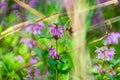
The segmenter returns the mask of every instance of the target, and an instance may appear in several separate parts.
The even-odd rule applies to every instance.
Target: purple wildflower
[[[102,68],[101,73],[104,74],[108,73],[108,70],[107,69],[103,69]]]
[[[54,2],[57,2],[59,0],[54,0]]]
[[[48,71],[46,71],[46,75],[50,75],[50,72]]]
[[[107,46],[103,46],[103,47],[97,49],[95,52],[99,53],[98,54],[97,58],[99,59],[106,60],[108,61],[113,59],[115,52],[114,48],[112,48],[108,49]]]
[[[116,73],[113,69],[110,73],[110,75],[114,76]]]
[[[25,26],[29,26],[31,23],[32,22],[26,21],[25,24]]]
[[[38,23],[40,24],[35,24],[31,25],[26,28],[26,32],[29,32],[35,34],[40,34],[42,29],[44,26],[44,24],[42,23]]]
[[[16,16],[20,18],[21,13],[17,10],[15,10],[14,13]]]
[[[92,24],[99,26],[102,26],[104,22],[102,11],[102,8],[99,8],[95,9],[95,10],[92,17],[92,22],[91,20]],[[99,4],[99,0],[95,0],[96,3]]]
[[[0,8],[5,8],[7,6],[7,2],[3,1],[5,2],[1,2],[0,4]]]
[[[14,4],[13,4],[12,8],[14,9],[18,9],[19,7],[20,6],[16,3]]]
[[[109,36],[108,34],[106,41],[107,39],[107,44],[118,44],[118,40],[120,37],[120,33],[116,32],[111,32],[110,34],[109,32]]]
[[[113,57],[115,53],[114,48],[110,48],[109,50],[105,51],[106,60],[109,60],[107,61],[112,60]]]
[[[39,75],[39,69],[36,68],[36,66],[31,66],[33,67],[29,67],[27,68],[28,74],[28,76],[29,80],[33,80],[32,79],[33,74],[35,78],[37,76]],[[38,59],[33,56],[31,56],[30,59],[30,64],[36,64],[34,63],[38,62]]]
[[[103,3],[109,1],[111,0],[99,0],[100,3]]]
[[[96,25],[101,26],[103,25],[103,20],[104,22],[102,15],[101,8],[97,8],[99,9],[96,9],[92,18],[92,23]]]
[[[94,64],[95,68],[99,71],[100,71],[100,66],[98,64]]]
[[[63,7],[65,7],[67,10],[73,8],[74,4],[74,0],[64,0],[64,4]],[[61,5],[63,2],[62,0],[61,0]]]
[[[28,4],[32,7],[34,7],[38,1],[39,0],[30,0]]]
[[[66,27],[62,26],[58,27],[56,24],[56,26],[50,25],[47,26],[51,29],[51,32],[53,36],[53,37],[58,38],[62,36],[64,36],[63,31],[62,30]]]
[[[34,77],[38,76],[40,71],[39,70],[39,69],[34,68],[36,67],[30,68],[31,67],[27,68],[28,74],[29,78],[28,76],[29,80],[32,80],[32,76],[34,75]]]
[[[24,62],[24,60],[22,56],[21,55],[17,55],[19,56],[15,56],[17,57],[15,58],[21,62]]]
[[[34,63],[38,62],[38,59],[33,56],[30,58],[30,64],[34,64]]]
[[[37,44],[32,38],[28,39],[23,38],[19,41],[22,43],[23,43],[30,48],[34,48],[32,47],[37,46]]]
[[[49,57],[52,57],[54,59],[59,59],[59,55],[56,50],[55,48],[51,48],[47,49],[51,52],[49,52]]]

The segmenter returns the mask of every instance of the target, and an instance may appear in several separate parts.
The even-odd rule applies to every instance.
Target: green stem
[[[56,63],[56,80],[58,80],[58,65]]]
[[[58,39],[56,39],[56,50],[58,54]]]
[[[56,80],[58,80],[58,65],[56,63]],[[58,39],[56,39],[56,50],[58,54]]]
[[[34,68],[32,66],[32,80],[34,80]]]

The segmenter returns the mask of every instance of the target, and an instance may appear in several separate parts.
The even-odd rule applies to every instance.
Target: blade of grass
[[[37,11],[35,9],[31,8],[29,5],[25,4],[24,2],[18,0],[14,0],[14,1],[26,9],[34,14],[35,16],[39,16],[40,17],[40,16],[43,17],[42,19],[40,18],[40,19],[38,19],[34,23],[37,23],[41,21],[47,21],[53,18],[52,18],[57,16],[57,17],[62,14],[63,15],[64,13],[58,14],[58,13],[57,14],[53,14],[53,15],[46,17],[42,13],[40,13]],[[114,4],[118,2],[116,0],[113,0],[113,1],[108,1],[108,2],[102,4],[100,4],[96,6],[94,6],[86,10],[83,10],[83,11],[86,11],[91,9],[94,9],[99,7],[108,6],[108,5]],[[25,22],[18,24],[18,25],[13,26],[6,30],[1,33],[1,36],[5,35],[6,36],[5,34],[9,35],[7,33],[13,30],[15,30],[15,29],[24,25]],[[115,22],[119,20],[119,18],[112,20],[112,22]],[[15,32],[12,32],[12,33],[15,33]],[[0,39],[3,39],[0,37]],[[71,14],[71,12],[69,12]],[[114,1],[114,2],[113,1]],[[72,12],[73,13],[73,12]],[[66,13],[65,14],[66,14]],[[19,29],[20,30],[20,29]]]
[[[25,24],[27,21],[24,22],[20,23],[13,26],[12,26],[6,30],[2,32],[1,33],[0,40],[4,38],[5,37],[9,36],[10,35],[23,29],[25,28],[21,28],[25,26]],[[43,19],[38,19],[34,22],[31,24],[35,24],[38,23],[42,21],[48,21],[54,17],[59,16],[59,14],[55,14],[47,17],[41,18]]]
[[[1,31],[1,35],[4,35],[11,31],[13,31],[21,27],[21,26],[25,26],[24,25],[27,21],[20,23],[13,26],[12,26],[6,30],[2,32]]]
[[[38,17],[41,17],[42,18],[46,16],[44,15],[33,8],[23,2],[19,0],[13,0],[25,9],[32,13],[33,14]]]

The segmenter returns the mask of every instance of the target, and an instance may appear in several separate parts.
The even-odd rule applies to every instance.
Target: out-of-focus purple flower
[[[108,70],[107,69],[103,69],[102,68],[101,73],[104,74],[108,73]]]
[[[100,3],[103,3],[109,1],[111,0],[99,0]]]
[[[29,78],[28,76],[29,80],[32,80],[32,76],[36,77],[37,76],[38,76],[40,71],[39,70],[39,69],[34,68],[36,67],[30,68],[31,67],[27,68],[28,74]]]
[[[35,34],[40,34],[42,29],[44,26],[44,24],[42,23],[38,23],[40,24],[34,24],[27,27],[26,28],[26,32],[29,32]]]
[[[37,46],[37,44],[32,38],[28,39],[23,38],[19,41],[22,43],[23,43],[30,48],[34,48],[32,47]]]
[[[32,22],[29,21],[25,22],[25,26],[29,26],[31,23]]]
[[[37,70],[36,68],[34,71],[34,76],[38,76],[39,72],[38,68]],[[32,68],[29,68],[27,69],[30,75],[32,75]]]
[[[107,46],[103,46],[103,47],[97,49],[95,52],[99,53],[98,54],[97,58],[99,59],[106,60],[108,61],[113,59],[115,52],[114,48],[112,48],[108,49]]]
[[[107,42],[107,44],[118,44],[118,40],[120,37],[120,33],[116,32],[110,32],[112,33],[108,33],[110,34],[108,35],[106,40]]]
[[[59,0],[54,0],[54,2],[57,2]]]
[[[114,76],[116,73],[113,69],[110,73],[110,75]]]
[[[113,57],[115,53],[115,52],[114,48],[110,48],[109,50],[105,51],[105,56],[107,61],[108,59],[108,61],[113,59]]]
[[[61,0],[61,4],[64,3],[64,6],[67,10],[73,8],[74,4],[74,0],[62,0],[64,1]]]
[[[59,59],[59,55],[56,50],[55,48],[51,48],[47,49],[49,50],[49,56],[47,57],[52,57],[54,59]]]
[[[100,66],[98,64],[94,64],[95,68],[99,71],[100,71]]]
[[[57,27],[59,26],[55,25],[57,26],[50,25],[47,26],[51,29],[51,32],[53,36],[53,37],[58,38],[62,36],[64,36],[63,31],[63,29],[66,27],[64,26]]]
[[[20,14],[21,13],[17,10],[15,10],[14,13],[17,17],[21,17]]]
[[[7,2],[3,1],[5,2],[1,2],[0,4],[0,8],[5,8],[7,6]]]
[[[34,64],[34,63],[38,62],[38,59],[33,56],[30,58],[30,64]]]
[[[92,18],[92,24],[100,26],[102,26],[104,21],[102,15],[101,9],[96,9]]]
[[[17,57],[15,58],[21,62],[24,62],[24,60],[22,56],[21,55],[17,55],[19,56],[15,56]]]
[[[28,4],[32,7],[34,7],[38,1],[39,0],[30,0]]]
[[[46,75],[50,75],[50,72],[48,71],[47,70]]]
[[[104,21],[102,13],[102,8],[99,8],[95,9],[95,10],[93,14],[92,21],[91,20],[92,24],[96,25],[101,26],[103,25]],[[96,0],[96,3],[99,4],[99,0]]]
[[[13,4],[12,8],[14,9],[18,9],[19,7],[20,6],[16,3],[14,4]]]
[[[32,76],[36,77],[37,75],[38,77],[40,70],[39,72],[39,68],[38,70],[36,66],[32,66],[33,67],[28,67],[27,70],[28,72],[28,76],[29,80],[32,80]],[[38,59],[33,56],[31,56],[30,59],[30,64],[34,64],[35,65],[36,62],[38,62]]]
[[[97,49],[95,52],[99,53],[98,54],[97,58],[100,59],[104,60],[104,56],[105,57],[103,52],[107,50],[108,48],[105,46],[102,47]]]

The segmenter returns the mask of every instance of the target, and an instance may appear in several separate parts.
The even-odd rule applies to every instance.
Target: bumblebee
[[[73,32],[74,34],[73,29],[72,27],[68,27],[67,29],[66,27],[66,31],[68,31],[71,36],[73,36]]]

